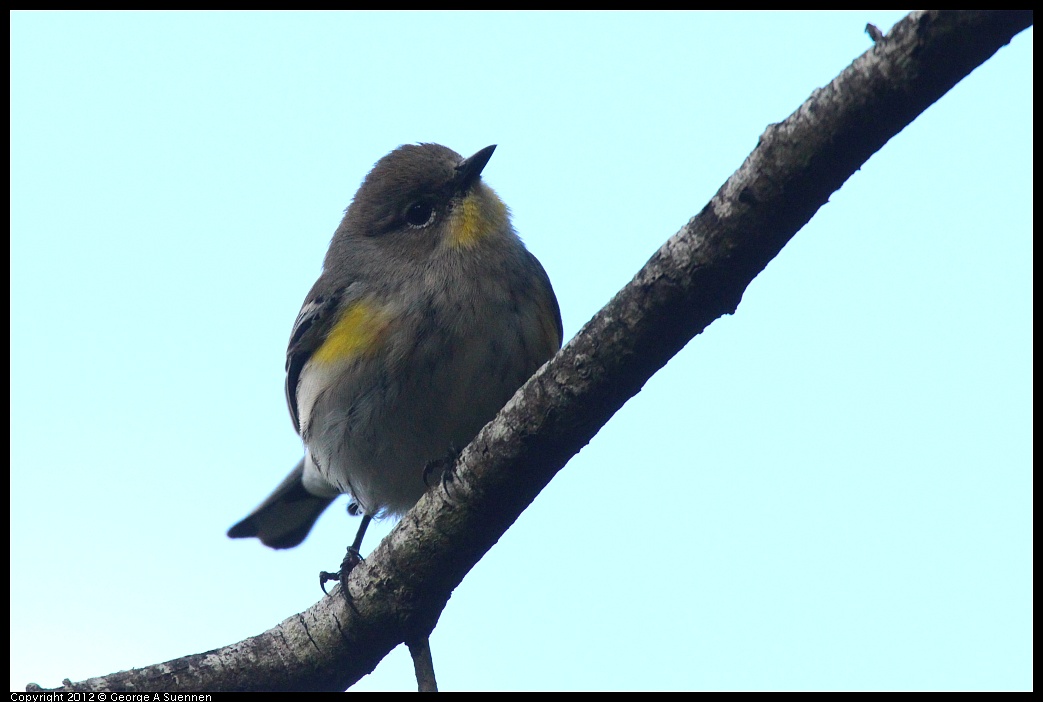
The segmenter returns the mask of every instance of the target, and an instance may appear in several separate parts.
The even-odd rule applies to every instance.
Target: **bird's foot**
[[[332,573],[325,571],[320,572],[319,577],[320,581],[320,585],[325,595],[329,594],[326,589],[326,583],[332,581],[340,582],[342,588],[342,592],[345,598],[349,598],[346,585],[351,571],[364,560],[361,556],[357,548],[353,546],[348,548],[345,556],[337,573]]]

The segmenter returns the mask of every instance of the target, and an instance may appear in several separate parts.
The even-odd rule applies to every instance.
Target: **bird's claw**
[[[337,573],[332,573],[325,571],[319,573],[320,586],[325,595],[329,595],[325,587],[327,582],[336,581],[340,583],[342,588],[342,592],[347,600],[348,596],[346,585],[348,577],[353,569],[364,560],[357,549],[353,547],[349,547]]]

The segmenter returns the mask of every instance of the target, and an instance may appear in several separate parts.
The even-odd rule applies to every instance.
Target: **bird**
[[[306,538],[318,518],[341,493],[350,496],[348,512],[363,518],[337,573],[320,573],[320,584],[340,580],[360,561],[362,541],[370,520],[403,515],[442,474],[451,460],[506,403],[517,389],[562,346],[563,330],[560,309],[548,275],[514,230],[507,206],[481,176],[497,145],[488,146],[466,158],[439,143],[404,144],[380,159],[362,181],[333,236],[320,275],[307,295],[293,326],[286,355],[286,397],[292,422],[303,443],[304,455],[289,474],[255,510],[228,530],[229,538],[256,538],[274,550],[295,547]]]

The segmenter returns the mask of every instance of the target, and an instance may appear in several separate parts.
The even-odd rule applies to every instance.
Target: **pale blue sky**
[[[11,17],[11,604],[12,690],[32,681],[49,686],[220,647],[267,629],[319,599],[317,572],[336,566],[357,525],[337,503],[302,547],[282,553],[223,535],[288,472],[301,453],[283,399],[283,359],[289,331],[344,208],[372,163],[401,143],[436,140],[464,154],[499,144],[483,176],[512,208],[516,227],[553,279],[569,339],[738,168],[768,124],[781,120],[870,46],[866,21],[888,29],[903,13],[863,11],[827,14],[14,13]],[[716,322],[655,376],[563,471],[456,590],[431,640],[440,686],[449,689],[1024,689],[1032,686],[1032,32],[1030,28],[874,155],[751,285],[735,315]],[[411,663],[401,647],[355,688],[414,690]],[[368,551],[390,525],[371,530]]]

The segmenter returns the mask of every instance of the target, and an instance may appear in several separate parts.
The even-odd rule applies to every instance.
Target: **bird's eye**
[[[434,207],[430,203],[424,202],[417,202],[409,206],[405,216],[406,221],[409,226],[416,228],[421,228],[427,225],[433,221],[435,213]]]

